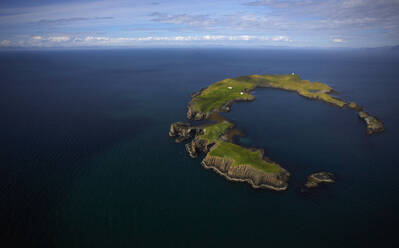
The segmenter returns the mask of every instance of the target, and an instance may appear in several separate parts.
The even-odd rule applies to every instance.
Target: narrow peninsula
[[[332,95],[336,92],[329,86],[320,82],[311,82],[307,80],[302,80],[296,73],[281,75],[252,75],[223,80],[215,83],[206,88],[192,94],[192,99],[188,105],[187,116],[188,120],[209,120],[213,123],[196,126],[181,122],[173,123],[170,127],[169,136],[174,137],[177,143],[188,141],[185,147],[190,157],[195,158],[201,153],[206,154],[201,164],[204,168],[211,169],[231,181],[247,182],[254,188],[262,188],[282,191],[287,189],[290,173],[278,164],[265,157],[262,149],[243,147],[233,142],[233,136],[239,133],[232,122],[217,113],[222,112],[229,112],[234,102],[245,101],[254,101],[254,97],[250,92],[256,88],[271,88],[292,91],[306,98],[321,101],[340,108],[346,107],[358,112],[358,116],[365,122],[367,129],[367,134],[371,134],[384,131],[384,125],[380,120],[364,111],[362,107],[353,102],[346,102]]]

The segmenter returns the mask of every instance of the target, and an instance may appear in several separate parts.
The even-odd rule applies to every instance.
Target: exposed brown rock
[[[374,133],[382,132],[385,130],[384,127],[383,122],[363,111],[359,111],[358,114],[359,118],[366,122],[367,128],[367,134],[370,135]]]
[[[329,172],[318,172],[310,175],[309,175],[305,184],[305,187],[308,188],[313,188],[317,187],[322,183],[333,183],[335,182],[334,178],[334,174]]]
[[[199,153],[205,153],[205,154],[209,152],[209,149],[216,143],[212,143],[205,139],[202,139],[198,137],[196,137],[189,143],[188,143],[185,145],[187,153],[188,153],[191,158],[195,158],[198,157]]]
[[[202,129],[199,127],[189,125],[191,124],[181,122],[177,122],[170,125],[169,136],[172,137],[176,137],[174,142],[179,143],[185,141],[194,137],[198,134],[202,133]]]
[[[234,161],[230,159],[228,159],[212,156],[208,153],[202,162],[202,166],[205,168],[214,170],[214,171],[223,176],[230,181],[245,182],[249,183],[253,188],[259,188],[270,189],[278,191],[282,191],[286,190],[288,186],[288,182],[290,175],[287,171],[281,168],[281,172],[276,174],[272,173],[267,173],[261,170],[255,168],[249,165],[241,164],[243,165],[233,165]]]
[[[208,118],[209,116],[205,113],[201,112],[197,112],[193,110],[190,103],[189,102],[187,109],[188,107],[187,114],[187,119],[192,120],[203,120]]]
[[[198,112],[194,110],[193,109],[191,105],[192,102],[190,100],[190,102],[187,106],[187,119],[192,120],[205,120],[210,118],[214,113],[221,112],[230,112],[231,110],[232,104],[235,102],[239,102],[252,101],[254,100],[253,96],[252,98],[242,99],[229,101],[227,102],[218,109],[214,109],[213,111],[207,113],[203,112]],[[201,93],[196,92],[192,94],[196,96],[200,94]]]

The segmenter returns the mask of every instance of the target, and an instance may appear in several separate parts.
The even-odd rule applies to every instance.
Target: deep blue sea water
[[[399,53],[364,50],[291,50],[165,49],[133,50],[29,51],[0,52],[0,247],[15,247],[19,244],[31,247],[296,247],[392,247],[397,241],[399,198],[398,163],[397,156],[399,141]],[[247,184],[229,182],[200,166],[201,159],[190,159],[185,153],[184,144],[175,144],[167,135],[170,123],[185,120],[186,108],[191,93],[216,81],[241,75],[296,72],[304,79],[329,83],[344,100],[353,100],[385,122],[386,133],[366,137],[364,125],[352,111],[339,109],[320,102],[307,100],[293,93],[267,89],[255,90],[255,102],[234,104],[232,112],[224,114],[248,135],[238,141],[244,145],[266,149],[266,155],[292,173],[289,190],[281,193],[251,189]],[[337,174],[337,182],[310,193],[301,193],[299,189],[308,174],[323,169]]]

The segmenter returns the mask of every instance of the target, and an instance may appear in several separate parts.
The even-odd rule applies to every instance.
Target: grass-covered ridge
[[[265,74],[267,75],[251,75],[254,77],[258,78],[262,80],[266,80],[269,86],[276,88],[280,88],[295,91],[301,90],[308,91],[320,91],[329,92],[333,89],[332,88],[325,84],[320,82],[311,82],[308,80],[303,80],[296,74],[271,75]]]
[[[246,92],[246,91],[254,89],[257,85],[249,81],[247,82],[234,79],[226,79],[221,81],[220,81],[213,84],[206,89],[199,95],[193,98],[191,105],[194,111],[208,113],[212,111],[220,108],[227,103],[234,100],[251,100],[255,98]]]
[[[226,142],[221,142],[215,146],[209,153],[209,155],[224,158],[231,159],[234,161],[233,166],[242,165],[249,165],[267,173],[280,173],[281,169],[278,164],[264,160],[262,152],[259,150],[252,150],[232,143]]]
[[[233,125],[231,122],[225,121],[221,121],[223,122],[218,123],[208,126],[203,129],[204,132],[205,133],[199,136],[198,137],[198,138],[205,139],[211,142],[217,142],[220,137],[224,134],[225,134],[227,130],[233,127]]]
[[[211,85],[193,98],[190,104],[190,108],[194,112],[209,114],[213,111],[220,111],[222,107],[234,101],[247,101],[255,99],[249,92],[257,87],[268,87],[287,90],[294,91],[303,96],[309,98],[323,101],[340,107],[343,107],[346,103],[339,99],[335,98],[329,94],[333,89],[324,83],[318,82],[311,82],[308,80],[302,80],[297,74],[273,75],[255,75],[243,76],[235,78],[222,80]]]
[[[344,107],[345,102],[330,95],[329,93],[333,91],[331,87],[323,83],[319,82],[311,82],[308,80],[301,80],[299,76],[295,74],[289,74],[287,75],[263,75],[259,77],[264,79],[270,87],[282,89],[291,91],[295,91],[299,94],[305,97],[320,100],[340,107]],[[258,77],[258,75],[253,76]]]

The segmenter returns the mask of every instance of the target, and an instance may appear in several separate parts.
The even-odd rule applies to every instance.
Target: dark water
[[[180,50],[53,51],[39,52],[0,52],[0,149],[0,247],[15,247],[18,243],[30,247],[251,247],[366,247],[378,245],[391,248],[397,240],[399,193],[397,150],[399,143],[399,54],[364,51],[248,50]],[[248,134],[239,141],[245,145],[265,148],[266,154],[294,174],[288,191],[283,193],[253,190],[248,185],[229,182],[212,172],[200,168],[200,159],[192,160],[187,157],[182,144],[174,144],[167,136],[170,122],[185,120],[185,107],[192,92],[224,78],[250,74],[297,72],[302,78],[326,82],[339,91],[341,98],[356,101],[385,122],[386,133],[369,137],[365,135],[365,127],[353,112],[302,98],[292,93],[275,90],[255,90],[256,102],[235,104],[232,113],[225,114]],[[300,193],[299,188],[307,174],[324,169],[336,173],[339,182],[309,194]]]

